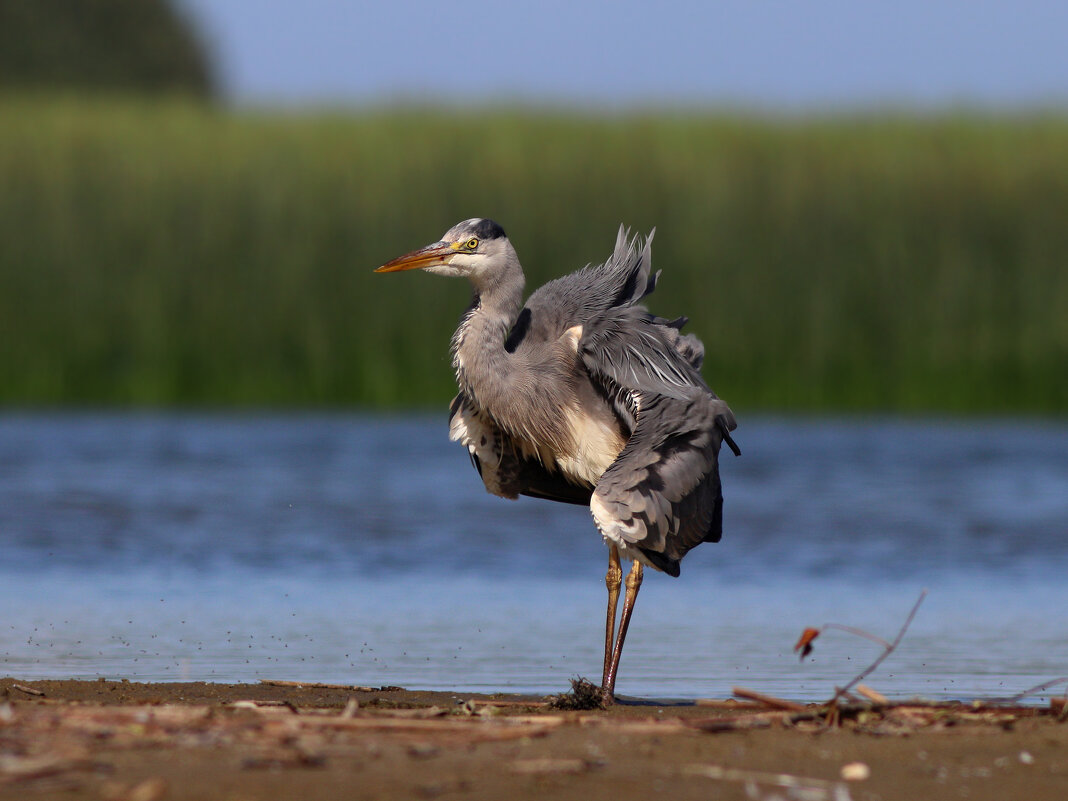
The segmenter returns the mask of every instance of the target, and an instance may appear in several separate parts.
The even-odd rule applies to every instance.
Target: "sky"
[[[527,3],[485,0],[467,2],[300,0],[179,0],[198,24],[215,55],[226,95],[237,104],[280,106],[377,104],[394,101],[427,101],[440,106],[511,102],[573,106],[712,105],[778,110],[890,107],[1068,107],[1068,3],[1063,0],[872,0],[730,0],[726,2],[671,0],[548,0]]]

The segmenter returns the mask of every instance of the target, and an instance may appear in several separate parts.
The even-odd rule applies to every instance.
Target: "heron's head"
[[[422,269],[438,275],[467,277],[477,285],[493,278],[506,269],[514,252],[501,226],[490,219],[474,218],[459,223],[448,230],[439,241],[396,258],[375,270],[381,273],[415,269]]]

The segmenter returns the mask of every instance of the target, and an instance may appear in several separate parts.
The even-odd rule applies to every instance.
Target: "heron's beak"
[[[373,272],[382,273],[424,268],[435,266],[446,265],[450,256],[455,255],[456,249],[452,244],[444,242],[437,242],[399,257],[378,268]]]

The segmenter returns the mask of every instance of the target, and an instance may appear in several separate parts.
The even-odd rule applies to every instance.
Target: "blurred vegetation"
[[[207,53],[189,21],[167,0],[0,0],[0,89],[128,93],[176,92],[208,98],[214,93],[214,81]]]
[[[496,111],[270,114],[225,112],[183,103],[88,103],[9,98],[0,105],[0,334],[0,401],[6,404],[439,405],[453,393],[447,342],[470,294],[466,284],[423,274],[371,275],[374,266],[432,240],[458,219],[491,215],[507,229],[527,270],[529,287],[609,254],[620,221],[644,232],[657,225],[653,266],[665,272],[650,305],[660,315],[686,314],[707,345],[706,378],[737,409],[1066,413],[1068,409],[1068,118],[955,116],[763,120],[680,114],[577,115]]]

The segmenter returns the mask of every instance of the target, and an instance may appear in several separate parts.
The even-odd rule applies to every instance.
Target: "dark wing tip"
[[[672,559],[659,552],[644,548],[638,548],[642,553],[654,566],[670,576],[677,578],[680,576],[680,561],[677,559]]]
[[[726,419],[723,415],[716,416],[716,423],[721,433],[722,438],[737,458],[741,454],[740,449],[731,436],[729,425]]]

